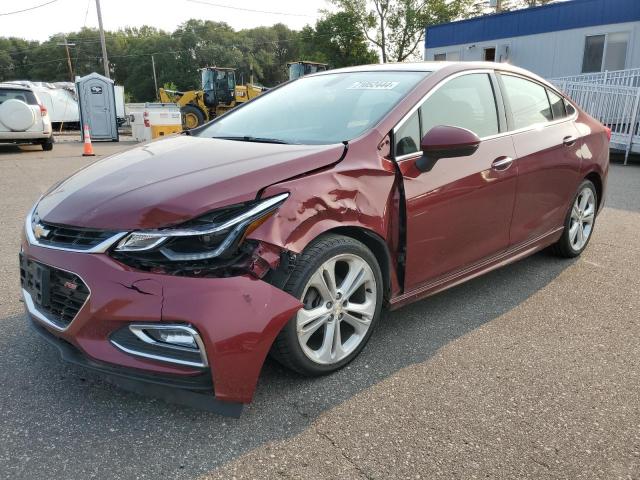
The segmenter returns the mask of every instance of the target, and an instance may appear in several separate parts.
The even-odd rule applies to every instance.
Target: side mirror
[[[421,148],[423,155],[415,164],[418,169],[423,172],[427,172],[431,170],[438,160],[442,158],[452,158],[469,156],[476,152],[481,142],[480,138],[474,133],[466,129],[452,126],[445,126],[443,125],[434,127],[428,131],[421,141]]]

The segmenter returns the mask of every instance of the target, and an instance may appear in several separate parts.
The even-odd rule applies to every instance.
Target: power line
[[[10,12],[0,13],[0,16],[6,16],[25,12],[37,9],[56,2],[59,0],[50,0],[50,1],[31,7],[24,9]]]
[[[225,5],[209,2],[202,0],[187,0],[187,1],[200,4],[221,8],[243,11],[258,13],[277,15],[293,16],[300,17],[314,18],[316,17],[311,15],[305,14],[300,14],[284,12],[271,11],[259,10],[233,6]]]

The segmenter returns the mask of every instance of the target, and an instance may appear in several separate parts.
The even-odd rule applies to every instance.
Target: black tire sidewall
[[[280,334],[288,347],[289,356],[295,370],[308,375],[324,375],[340,369],[352,361],[366,345],[380,316],[382,306],[384,285],[381,270],[377,260],[370,250],[362,243],[352,238],[333,235],[325,239],[337,239],[334,245],[322,251],[320,255],[310,258],[303,255],[296,269],[301,268],[297,276],[294,270],[295,281],[289,281],[283,289],[299,300],[309,279],[324,262],[333,257],[345,253],[357,255],[368,263],[373,272],[376,283],[376,309],[370,326],[364,338],[353,352],[339,362],[328,365],[319,364],[314,362],[306,356],[299,343],[297,335],[296,314],[291,318]]]
[[[192,114],[196,116],[198,120],[198,124],[194,129],[202,125],[206,122],[206,117],[199,108],[188,104],[181,108],[181,113],[184,118],[188,114]]]

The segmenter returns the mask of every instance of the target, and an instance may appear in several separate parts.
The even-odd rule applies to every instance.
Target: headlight
[[[285,201],[289,194],[283,193],[255,203],[236,205],[215,211],[174,228],[132,232],[120,241],[114,250],[118,252],[129,252],[139,254],[149,253],[155,256],[159,253],[167,260],[174,262],[189,262],[227,256],[232,254],[245,237],[267,219]]]

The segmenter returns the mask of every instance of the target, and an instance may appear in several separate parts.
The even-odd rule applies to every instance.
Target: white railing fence
[[[640,68],[627,70],[587,74],[551,79],[552,83],[580,106],[584,110],[612,130],[611,147],[625,151],[625,166],[627,163],[630,152],[640,153],[640,132],[639,128],[640,102]]]
[[[632,69],[591,73],[581,74],[572,76],[558,77],[551,80],[553,83],[565,81],[572,82],[590,83],[634,87],[640,87],[640,68]]]

